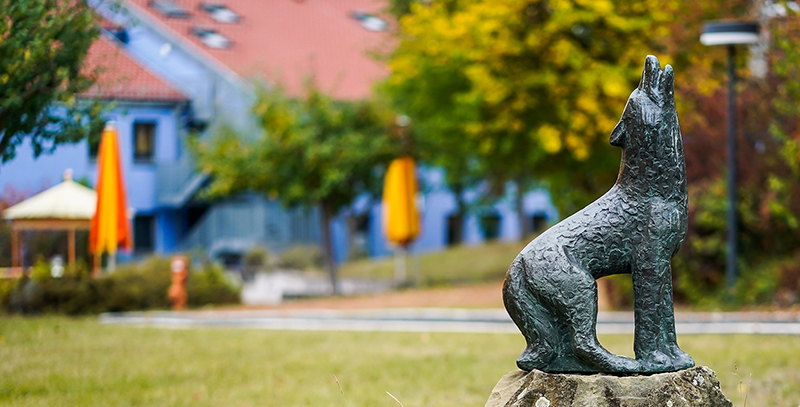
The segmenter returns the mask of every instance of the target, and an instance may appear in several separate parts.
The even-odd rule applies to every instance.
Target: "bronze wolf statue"
[[[504,305],[527,341],[527,347],[517,360],[518,367],[524,370],[537,369],[550,372],[646,373],[676,371],[694,366],[694,360],[676,344],[670,261],[684,239],[687,226],[687,189],[682,139],[675,106],[673,69],[668,64],[662,72],[657,57],[647,56],[640,85],[632,92],[619,122],[611,134],[610,143],[623,149],[618,180],[607,193],[583,209],[547,230],[527,245],[514,260],[507,273],[503,289]],[[632,274],[635,299],[635,360],[610,353],[600,345],[596,337],[597,299],[597,278],[620,273]]]

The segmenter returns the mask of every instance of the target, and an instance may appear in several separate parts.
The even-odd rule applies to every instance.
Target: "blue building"
[[[118,8],[98,0],[92,3],[103,18],[103,36],[91,47],[86,69],[103,68],[97,84],[85,97],[99,97],[115,102],[107,119],[116,121],[129,204],[136,212],[133,219],[135,254],[164,254],[201,248],[208,255],[235,265],[251,247],[262,246],[275,253],[297,244],[316,244],[320,238],[319,216],[315,209],[285,209],[275,202],[252,193],[218,202],[207,202],[197,197],[208,178],[197,171],[184,143],[191,132],[210,138],[221,125],[230,126],[245,135],[259,132],[250,115],[254,83],[269,86],[279,81],[291,93],[299,93],[305,79],[312,75],[321,89],[344,101],[368,97],[373,83],[387,74],[387,68],[367,54],[392,46],[386,22],[377,17],[383,4],[372,0],[273,1],[235,0],[208,2],[197,0],[127,0]],[[0,167],[0,192],[10,188],[32,194],[59,182],[64,169],[72,167],[75,179],[96,180],[95,147],[86,142],[60,146],[54,153],[34,159],[29,145],[20,146],[16,158]],[[389,254],[391,250],[383,236],[380,204],[364,196],[333,221],[335,257],[341,262],[353,252],[374,257]],[[427,188],[421,196],[422,233],[412,246],[413,251],[439,250],[454,243],[455,197],[444,185],[442,172],[434,168],[419,171]],[[464,219],[464,244],[476,244],[488,239],[516,240],[521,232],[512,200],[474,211]],[[525,212],[532,225],[557,217],[546,192],[538,191],[525,195]]]

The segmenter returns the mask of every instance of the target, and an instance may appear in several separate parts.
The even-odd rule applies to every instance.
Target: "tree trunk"
[[[331,282],[332,295],[339,295],[337,271],[337,267],[334,260],[333,253],[333,249],[330,223],[332,216],[332,210],[326,203],[322,203],[321,208],[322,243],[325,260]]]
[[[515,180],[517,189],[515,200],[516,200],[516,206],[518,217],[520,224],[520,241],[525,241],[531,232],[531,227],[525,214],[524,207],[524,197],[525,191],[523,188],[524,183],[520,180]]]

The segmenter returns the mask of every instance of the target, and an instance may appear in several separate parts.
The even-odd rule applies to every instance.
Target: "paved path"
[[[219,327],[282,330],[317,330],[427,332],[519,333],[504,309],[405,308],[401,309],[318,310],[244,310],[214,311],[105,313],[100,316],[100,322],[107,324],[128,324],[168,328]],[[794,312],[691,313],[679,312],[676,316],[676,329],[679,334],[775,334],[800,335],[800,313]],[[633,312],[602,312],[598,315],[597,332],[603,334],[633,334]]]

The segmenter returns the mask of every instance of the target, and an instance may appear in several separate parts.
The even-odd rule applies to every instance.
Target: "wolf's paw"
[[[617,373],[638,373],[642,371],[642,365],[639,361],[626,357],[622,356],[618,356],[611,361],[611,368],[612,372]]]
[[[543,352],[541,348],[534,350],[528,348],[517,358],[517,365],[520,369],[528,371],[536,369],[543,369],[549,363],[552,358],[551,352]]]
[[[695,364],[694,360],[685,352],[676,346],[671,349],[670,354],[671,352],[672,357],[670,363],[675,370],[681,370],[693,367]]]
[[[672,357],[662,351],[656,350],[638,360],[642,366],[642,372],[663,372],[672,370]]]

